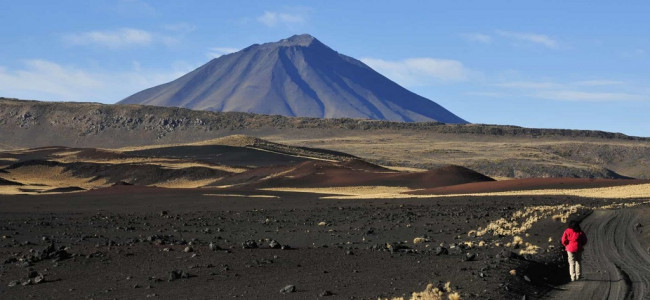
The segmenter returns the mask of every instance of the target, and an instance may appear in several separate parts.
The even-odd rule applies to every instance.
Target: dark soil
[[[423,290],[428,283],[443,284],[448,281],[466,299],[502,299],[540,296],[548,287],[544,280],[562,281],[530,266],[537,257],[521,257],[502,247],[467,248],[450,246],[468,240],[467,232],[498,218],[506,217],[525,206],[570,203],[596,204],[600,201],[553,197],[500,197],[385,200],[323,200],[309,194],[269,192],[254,192],[279,198],[236,197],[231,195],[252,193],[203,189],[167,189],[122,185],[104,189],[68,194],[28,196],[0,196],[0,263],[0,299],[22,299],[47,297],[62,299],[146,298],[177,299],[233,298],[256,299],[313,299],[328,290],[337,299],[375,299],[379,296],[400,296]],[[542,239],[562,234],[554,226],[536,227],[534,233]],[[23,285],[33,272],[43,275],[43,283]],[[43,255],[50,244],[71,256]],[[296,285],[297,292],[281,294],[280,290],[288,285]],[[442,244],[449,250],[449,254],[437,255],[435,249]],[[413,244],[414,237],[426,237],[428,242]],[[287,249],[271,249],[271,239]],[[509,241],[511,237],[482,237],[486,239]],[[259,248],[243,249],[242,244],[251,245],[253,240]],[[466,261],[467,253],[476,254],[475,260]],[[508,274],[511,269],[519,270],[516,276]]]

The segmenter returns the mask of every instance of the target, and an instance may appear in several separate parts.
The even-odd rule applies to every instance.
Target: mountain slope
[[[180,107],[216,111],[232,111],[324,118],[339,118],[343,117],[412,122],[435,121],[446,123],[468,123],[436,103],[409,91],[376,72],[358,60],[338,53],[309,35],[297,35],[277,42],[251,46],[240,51],[214,59],[201,67],[171,82],[144,90],[122,100],[117,104],[139,104]]]

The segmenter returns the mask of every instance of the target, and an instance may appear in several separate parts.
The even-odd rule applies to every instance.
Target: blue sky
[[[646,1],[254,1],[148,1],[143,0],[101,1],[1,1],[0,52],[0,96],[24,99],[113,103],[143,89],[172,80],[223,54],[257,43],[276,41],[294,34],[309,33],[335,50],[363,61],[381,73],[409,89],[438,103],[472,123],[506,124],[530,127],[604,130],[640,136],[650,136],[650,4]]]

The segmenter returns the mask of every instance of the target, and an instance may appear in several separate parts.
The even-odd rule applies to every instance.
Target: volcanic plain
[[[590,218],[593,211],[626,211],[626,220],[634,219],[629,236],[637,241],[643,259],[650,241],[642,226],[648,222],[650,181],[641,179],[537,178],[498,180],[461,166],[449,165],[426,169],[383,166],[367,161],[363,157],[325,149],[291,146],[248,136],[237,135],[197,142],[107,149],[57,146],[8,150],[0,153],[0,260],[0,297],[8,299],[48,298],[65,299],[119,299],[128,298],[233,299],[366,299],[410,297],[413,292],[423,292],[433,299],[503,299],[540,298],[552,294],[569,282],[559,238],[569,218]],[[633,268],[630,272],[643,278],[648,275]],[[628,290],[639,290],[639,285],[629,285]]]

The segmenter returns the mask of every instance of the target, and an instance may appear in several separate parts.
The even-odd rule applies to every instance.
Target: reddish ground
[[[481,193],[528,190],[549,189],[567,189],[590,188],[617,186],[650,183],[650,180],[626,179],[594,179],[572,178],[529,178],[527,179],[518,179],[498,181],[481,182],[477,182],[448,186],[434,188],[411,192],[413,194],[435,194],[439,195],[454,194]]]

